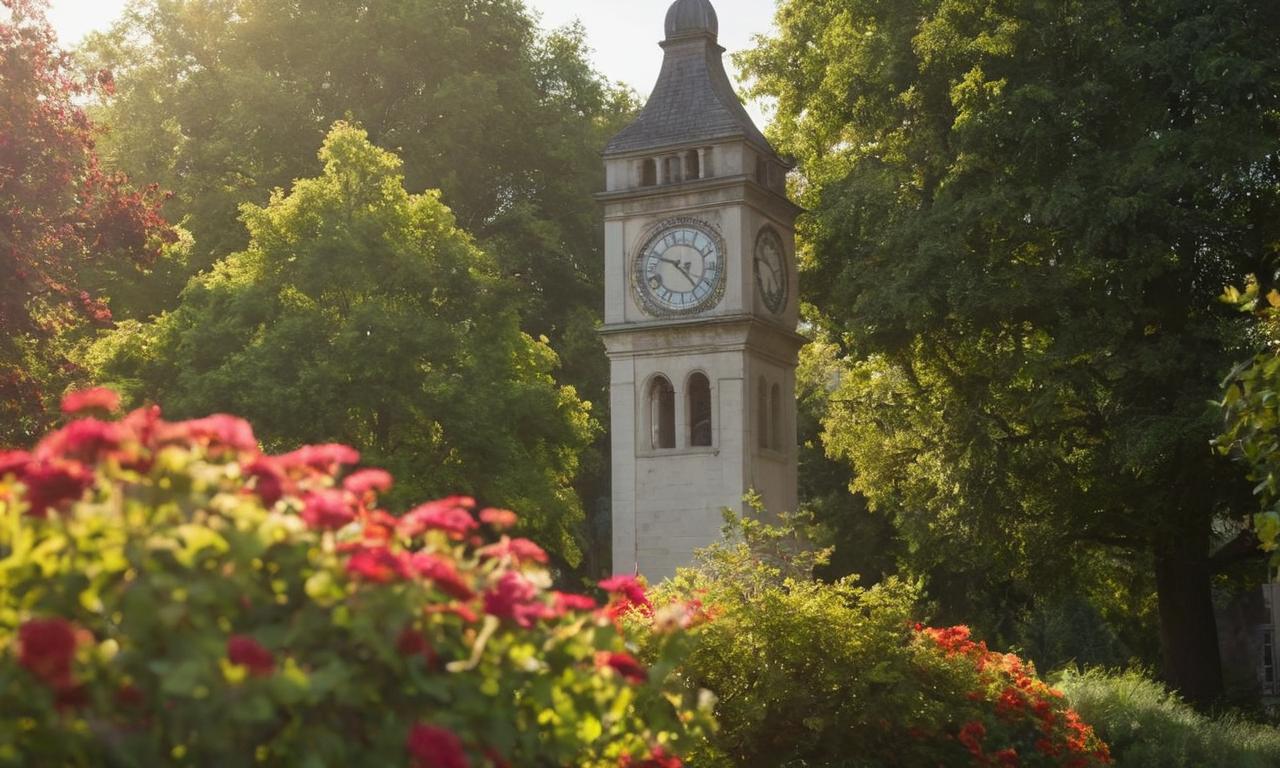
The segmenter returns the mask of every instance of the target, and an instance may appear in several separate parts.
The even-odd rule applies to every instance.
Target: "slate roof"
[[[774,151],[743,107],[724,68],[722,57],[724,50],[716,42],[717,21],[709,0],[678,0],[667,14],[668,39],[662,44],[665,54],[661,72],[649,100],[637,118],[610,141],[605,150],[605,155],[615,155],[728,138],[742,138],[773,155]]]

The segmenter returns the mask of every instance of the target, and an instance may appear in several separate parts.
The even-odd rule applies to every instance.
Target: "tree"
[[[1101,553],[1151,556],[1158,596],[1164,674],[1184,694],[1204,702],[1222,691],[1209,580],[1222,562],[1212,554],[1214,521],[1246,512],[1248,489],[1225,460],[1208,450],[1217,419],[1206,405],[1243,337],[1240,322],[1216,302],[1222,285],[1274,259],[1280,199],[1280,51],[1280,6],[1252,0],[1154,2],[990,0],[789,0],[779,9],[780,30],[743,58],[759,92],[779,99],[774,138],[800,159],[806,250],[804,284],[819,317],[855,364],[835,398],[841,404],[826,421],[828,450],[848,460],[873,507],[892,515],[918,558],[968,573],[975,584],[1018,582],[1035,591],[1071,589],[1081,561]]]
[[[162,402],[178,417],[217,411],[241,413],[255,422],[268,446],[280,448],[336,440],[355,446],[400,479],[393,501],[459,492],[524,512],[526,529],[570,565],[579,559],[575,528],[583,513],[571,485],[580,455],[596,430],[588,409],[571,387],[559,387],[551,376],[557,360],[551,348],[520,331],[518,315],[507,300],[512,290],[492,259],[476,248],[435,193],[412,195],[405,191],[398,157],[372,146],[363,130],[338,123],[323,144],[323,175],[296,182],[289,194],[277,190],[267,207],[245,206],[242,215],[250,236],[247,249],[226,258],[188,285],[179,308],[145,324],[130,320],[97,344],[91,357],[103,380],[116,382],[135,399]]]
[[[535,337],[546,335],[563,362],[556,375],[602,409],[607,408],[608,365],[594,334],[603,296],[602,218],[593,195],[604,187],[600,150],[636,109],[631,93],[608,83],[591,67],[582,28],[572,26],[543,35],[523,0],[399,0],[395,2],[248,0],[197,3],[135,0],[113,31],[90,39],[82,52],[93,66],[113,69],[118,87],[115,96],[100,101],[97,114],[116,128],[105,148],[118,168],[159,182],[175,193],[165,212],[192,231],[196,245],[189,261],[155,273],[145,294],[118,311],[138,320],[173,305],[187,278],[246,243],[237,219],[240,203],[265,204],[272,189],[319,172],[313,151],[334,121],[347,120],[363,125],[376,145],[402,156],[409,190],[439,189],[460,223],[515,281],[507,299],[519,307],[524,329]],[[584,499],[608,498],[608,444],[601,438],[587,458],[578,486]]]
[[[81,78],[65,54],[58,49],[41,0],[1,0],[0,5],[0,444],[29,442],[49,421],[45,402],[75,376],[64,350],[67,336],[78,329],[109,324],[113,315],[105,297],[94,291],[86,273],[137,275],[156,260],[164,243],[174,237],[156,209],[161,201],[154,188],[133,190],[123,176],[104,171],[94,146],[100,133],[78,104],[88,95],[111,91],[111,73],[102,70],[89,79]]]

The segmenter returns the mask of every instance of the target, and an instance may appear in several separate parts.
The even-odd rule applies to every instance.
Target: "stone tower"
[[[599,196],[605,208],[605,324],[601,332],[611,362],[613,562],[615,573],[639,572],[656,583],[692,561],[693,551],[719,539],[725,507],[741,511],[746,493],[758,491],[770,513],[795,510],[797,503],[795,372],[799,347],[794,222],[799,210],[785,196],[785,176],[790,166],[780,159],[743,108],[723,67],[716,12],[708,0],[677,0],[666,15],[663,68],[647,104],[635,121],[611,140],[604,153],[608,189]]]

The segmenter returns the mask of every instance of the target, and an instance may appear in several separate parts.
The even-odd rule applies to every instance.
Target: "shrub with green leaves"
[[[617,625],[628,611],[649,609],[642,590],[629,578],[602,583],[609,602],[551,590],[545,552],[531,541],[507,536],[516,515],[456,497],[426,504],[396,519],[378,507],[393,478],[379,469],[352,470],[359,454],[341,445],[308,446],[278,457],[261,454],[249,424],[230,415],[167,423],[152,406],[115,421],[82,418],[47,436],[30,452],[0,452],[0,766],[314,766],[363,765],[451,768],[493,766],[678,766],[678,755],[707,720],[690,697],[682,698],[666,682],[685,637],[678,629],[645,640],[654,660],[647,668],[630,655],[635,642]],[[119,405],[113,392],[97,390],[68,397],[65,410],[111,412]]]
[[[824,766],[848,768],[944,766],[1046,766],[1083,768],[1109,764],[1107,747],[1053,689],[1038,678],[1032,666],[1013,655],[996,653],[970,638],[966,627],[928,628],[915,623],[917,588],[893,578],[867,590],[846,579],[829,584],[815,581],[809,575],[823,555],[809,550],[788,530],[745,520],[729,532],[736,543],[719,545],[704,552],[698,567],[681,571],[676,580],[658,591],[657,603],[696,595],[712,619],[693,630],[694,645],[682,668],[688,684],[714,692],[719,730],[691,759],[697,766]]]
[[[1232,714],[1214,718],[1199,713],[1162,685],[1135,671],[1115,675],[1096,670],[1083,673],[1065,671],[1059,683],[1068,700],[1110,745],[1117,766],[1121,768],[1272,768],[1280,764],[1280,729],[1246,721]]]

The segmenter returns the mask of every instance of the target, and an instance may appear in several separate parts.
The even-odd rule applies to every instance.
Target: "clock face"
[[[788,295],[788,274],[785,249],[780,236],[772,227],[766,227],[757,238],[754,254],[756,284],[765,305],[774,313],[781,313],[786,306]]]
[[[697,219],[682,218],[668,221],[658,226],[637,254],[634,266],[634,285],[638,296],[647,311],[656,316],[676,316],[693,314],[715,306],[722,296],[725,282],[724,248],[722,238],[712,226]]]

